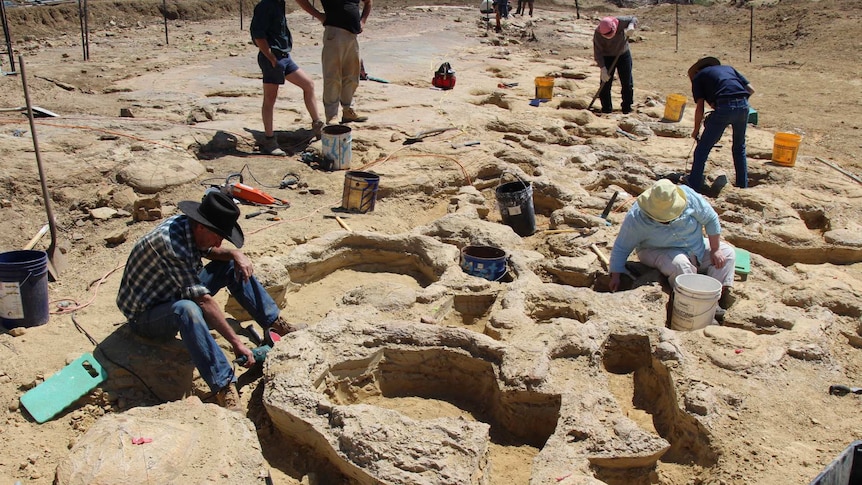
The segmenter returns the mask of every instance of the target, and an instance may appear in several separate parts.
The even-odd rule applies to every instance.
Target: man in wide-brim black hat
[[[230,197],[216,189],[206,192],[202,202],[182,201],[177,205],[183,214],[169,218],[139,240],[131,250],[118,293],[117,305],[127,318],[132,331],[144,337],[165,340],[173,338],[179,333],[198,371],[225,408],[241,410],[235,375],[229,361],[209,331],[210,326],[228,341],[237,357],[246,356],[246,366],[254,365],[255,360],[251,350],[245,346],[228,323],[222,310],[212,296],[226,286],[239,303],[264,329],[268,337],[270,328],[281,335],[300,328],[289,324],[280,317],[278,306],[254,276],[251,260],[240,249],[244,242],[244,235],[237,222],[241,211]],[[222,248],[223,239],[230,241],[236,248]],[[211,260],[205,267],[202,262],[202,257]]]

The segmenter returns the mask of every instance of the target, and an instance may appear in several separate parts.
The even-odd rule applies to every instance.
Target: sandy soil
[[[75,7],[9,8],[9,23],[16,53],[24,56],[31,103],[63,116],[38,120],[37,134],[67,267],[49,289],[53,315],[48,325],[0,334],[0,394],[4,424],[0,429],[0,482],[50,484],[58,461],[100,415],[158,402],[141,384],[119,387],[109,382],[48,423],[36,424],[19,405],[19,396],[92,347],[83,329],[97,342],[111,338],[113,352],[123,352],[136,343],[123,341],[123,318],[114,304],[121,269],[132,243],[156,222],[132,223],[130,217],[94,218],[91,209],[120,204],[124,169],[154,159],[172,160],[170,171],[180,173],[199,159],[207,172],[157,194],[167,214],[179,200],[198,198],[206,183],[222,183],[228,174],[242,172],[248,181],[292,202],[274,221],[263,217],[242,220],[247,236],[247,252],[254,258],[280,253],[339,227],[333,220],[318,216],[341,201],[342,174],[313,170],[295,156],[279,159],[254,154],[255,136],[260,135],[258,71],[247,33],[251,4],[244,4],[243,17],[230,2],[200,2],[168,7],[171,19],[164,24],[158,14],[160,3],[91,4],[89,61],[83,61]],[[758,91],[751,104],[759,111],[759,127],[750,131],[751,174],[764,198],[793,199],[796,191],[849,200],[846,218],[859,221],[859,186],[851,177],[819,161],[825,160],[853,174],[862,170],[862,144],[859,140],[862,66],[846,60],[859,50],[859,39],[848,34],[858,28],[862,10],[856,0],[756,2],[752,59],[749,63],[749,9],[729,6],[679,6],[680,36],[676,38],[674,4],[626,10],[595,1],[581,1],[580,20],[571,7],[537,2],[534,18],[510,17],[501,36],[488,29],[474,6],[419,7],[400,2],[378,1],[361,41],[367,71],[391,83],[361,83],[356,108],[372,117],[354,133],[354,168],[383,163],[406,163],[437,152],[441,172],[459,170],[447,157],[471,174],[515,142],[478,124],[479,113],[497,109],[499,118],[544,126],[560,119],[566,98],[591,99],[599,74],[591,67],[591,32],[598,18],[607,14],[637,14],[642,27],[634,36],[636,118],[653,121],[668,93],[690,93],[685,71],[699,56],[714,55],[743,72]],[[830,383],[857,384],[862,358],[840,331],[832,328],[825,360],[784,359],[762,376],[713,368],[704,378],[734,389],[740,402],[739,428],[722,436],[723,464],[719,473],[665,464],[655,483],[806,483],[862,432],[858,422],[858,396],[826,396]],[[29,124],[18,112],[2,112],[0,126],[0,217],[6,229],[0,233],[0,249],[22,248],[46,221]],[[435,190],[433,175],[410,194],[388,194],[372,214],[345,219],[353,229],[400,234],[444,216],[449,196]],[[259,381],[248,375],[243,394],[276,483],[296,483],[320,465],[312,456],[278,451],[293,443],[271,430],[260,404]],[[357,278],[370,285],[383,279],[343,272],[316,286],[311,284],[288,297],[285,314],[314,323]],[[632,140],[623,149],[681,172],[690,161],[691,110],[687,111],[680,138],[656,137],[645,143]],[[283,148],[305,148],[310,121],[296,88],[288,86],[281,91],[276,122]],[[320,93],[320,26],[299,10],[289,14],[297,62],[313,76]],[[537,450],[513,447],[495,452],[495,466],[510,483],[528,483],[529,461]],[[768,162],[773,132],[793,132],[804,136],[796,168],[777,168]],[[410,398],[402,402],[378,403],[418,418],[460,414],[443,403]],[[585,76],[558,79],[555,100],[538,108],[529,107],[534,76],[578,72]],[[857,259],[834,265],[814,264],[848,285],[847,300],[860,298],[860,266]],[[20,74],[0,77],[0,108],[25,105]],[[429,91],[431,74],[442,61],[451,62],[459,78],[451,92]],[[426,142],[415,153],[403,148],[404,136],[450,123],[460,128]],[[187,382],[158,388],[161,398],[195,394],[207,398],[205,386],[191,375]],[[222,132],[236,138],[235,152],[201,151]],[[732,174],[728,139],[708,171]],[[543,140],[531,140],[531,155],[552,170],[557,160],[543,151]],[[322,193],[277,188],[289,173]],[[146,380],[160,377],[157,360],[135,369]],[[847,330],[859,321],[850,310],[836,317]],[[825,285],[809,288],[813,300],[836,290]],[[613,380],[612,390],[622,403],[630,390]],[[452,149],[449,144],[480,140],[478,147]],[[786,290],[777,275],[769,299]],[[544,247],[539,237],[524,241],[533,249]],[[548,214],[539,214],[539,228],[548,228]],[[121,108],[131,109],[135,118],[119,118]],[[151,174],[153,180],[164,178],[164,166]],[[733,210],[734,200],[720,200],[726,210]],[[0,59],[4,72],[11,70],[6,55]],[[47,248],[47,235],[35,247]],[[763,258],[780,260],[764,249]]]

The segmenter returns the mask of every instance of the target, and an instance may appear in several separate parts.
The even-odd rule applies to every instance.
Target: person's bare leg
[[[299,69],[286,76],[286,80],[303,90],[303,95],[304,103],[308,112],[312,119],[312,123],[320,120],[316,99],[314,84],[313,80],[301,69]]]
[[[261,111],[264,128],[264,133],[266,137],[270,137],[274,136],[273,118],[274,112],[274,106],[278,95],[279,85],[277,84],[263,83],[263,101]]]

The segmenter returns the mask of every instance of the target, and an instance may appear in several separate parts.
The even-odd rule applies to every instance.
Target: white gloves
[[[602,83],[606,83],[610,78],[610,76],[606,67],[602,67],[601,70],[601,81]]]

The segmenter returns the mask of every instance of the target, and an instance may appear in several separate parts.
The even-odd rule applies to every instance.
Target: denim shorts
[[[300,68],[292,59],[289,54],[279,58],[275,67],[273,67],[269,60],[259,51],[257,60],[262,72],[263,83],[268,84],[276,84],[281,85],[285,83],[285,76],[292,74]]]

